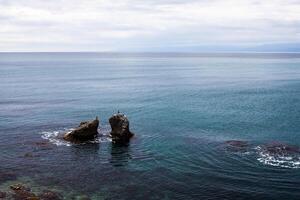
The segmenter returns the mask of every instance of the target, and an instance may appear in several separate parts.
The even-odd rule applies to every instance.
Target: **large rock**
[[[94,139],[98,134],[97,128],[98,130],[99,122],[98,117],[96,117],[96,119],[92,121],[88,121],[82,122],[80,123],[79,127],[72,131],[65,134],[63,138],[68,141],[74,142],[76,143]]]
[[[112,130],[111,129],[110,135],[112,138],[113,142],[118,142],[125,143],[129,142],[130,138],[134,135],[129,129],[129,121],[127,117],[123,114],[119,113],[115,114],[109,119],[109,121],[110,125]]]

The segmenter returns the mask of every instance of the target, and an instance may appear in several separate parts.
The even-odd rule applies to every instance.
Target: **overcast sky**
[[[0,51],[209,51],[251,49],[260,46],[276,45],[286,47],[290,46],[294,47],[300,44],[300,0],[180,0],[75,0],[0,0]]]

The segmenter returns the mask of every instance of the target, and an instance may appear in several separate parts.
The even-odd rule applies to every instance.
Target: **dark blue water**
[[[90,53],[0,53],[0,190],[5,190],[10,184],[18,182],[29,185],[36,191],[47,189],[55,190],[69,200],[79,195],[86,195],[94,199],[300,199],[300,154],[296,151],[278,152],[266,151],[267,147],[275,143],[285,147],[292,145],[297,149],[300,145],[300,54],[112,54]],[[72,145],[57,138],[64,132],[78,125],[80,121],[92,119],[99,115],[101,122],[100,132],[105,136],[109,131],[108,117],[119,110],[126,114],[131,122],[131,129],[136,135],[128,146],[114,146],[106,136],[91,143],[79,145]],[[8,177],[7,173],[15,174]]]

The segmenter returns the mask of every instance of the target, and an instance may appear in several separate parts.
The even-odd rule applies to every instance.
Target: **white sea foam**
[[[65,128],[67,129],[52,131],[45,131],[41,133],[41,137],[44,139],[49,141],[49,142],[58,146],[70,146],[73,144],[69,142],[64,140],[63,137],[64,134],[73,130],[75,129],[69,129]],[[86,142],[88,143],[96,143],[111,142],[111,138],[109,137],[108,136],[108,132],[104,130],[104,131],[102,130],[101,132],[105,132],[98,137],[91,141]]]
[[[269,152],[264,150],[262,147],[259,146],[255,148],[257,150],[258,156],[257,160],[262,163],[266,165],[268,165],[285,168],[300,168],[300,155],[298,154],[294,154],[288,155],[290,154],[285,155],[279,154],[269,153]]]
[[[46,131],[42,132],[42,136],[40,136],[44,139],[49,141],[49,142],[58,146],[71,146],[71,143],[66,141],[62,139],[62,135],[66,132],[68,132],[72,130],[73,129],[64,129],[66,130],[50,131]]]

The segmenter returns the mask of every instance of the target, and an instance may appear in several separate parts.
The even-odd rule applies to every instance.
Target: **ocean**
[[[65,199],[171,199],[265,199],[300,199],[300,54],[268,53],[241,54],[135,53],[0,53],[0,190],[10,194],[9,186],[16,183],[24,184],[37,193],[46,190],[55,191]],[[81,121],[92,120],[97,116],[100,118],[99,139],[82,144],[71,144],[61,139],[62,134],[78,126]],[[130,128],[135,134],[128,145],[113,144],[108,136],[110,129],[108,118],[118,111],[125,113],[130,122]]]

